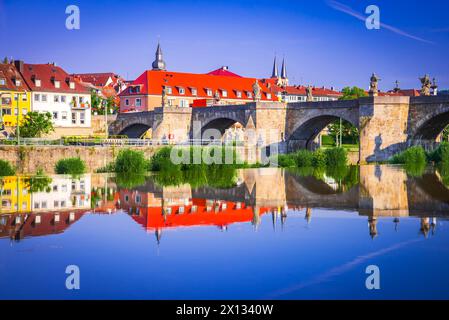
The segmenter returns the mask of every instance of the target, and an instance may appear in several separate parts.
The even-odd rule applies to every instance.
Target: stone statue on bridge
[[[256,102],[260,101],[261,97],[261,89],[259,84],[257,80],[256,80],[252,87],[253,89],[253,98]]]
[[[161,102],[162,107],[164,107],[168,106],[167,92],[167,88],[164,86],[162,91],[162,95]]]
[[[418,79],[421,81],[421,86],[422,84],[420,95],[423,96],[430,96],[431,82],[429,75],[426,74],[424,77]]]
[[[378,96],[378,81],[381,80],[375,73],[373,73],[370,79],[370,86],[369,95],[372,96]]]
[[[312,102],[313,100],[313,87],[310,85],[306,87],[306,96],[307,94],[306,101],[308,102]]]
[[[214,102],[217,103],[221,100],[220,94],[219,94],[218,90],[216,90],[214,96]]]

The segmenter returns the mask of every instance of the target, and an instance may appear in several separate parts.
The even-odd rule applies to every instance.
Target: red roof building
[[[214,104],[242,104],[254,101],[253,86],[257,81],[261,94],[260,101],[264,102],[277,101],[270,90],[260,81],[255,78],[245,78],[229,71],[227,67],[223,67],[206,74],[201,74],[174,72],[169,72],[165,70],[165,63],[162,59],[162,52],[159,45],[156,54],[156,59],[153,63],[153,69],[145,71],[135,80],[119,95],[120,99],[120,112],[145,111],[150,111],[157,107],[163,106],[162,95],[165,88],[167,106],[180,107],[190,107],[195,100],[202,99],[214,100]]]

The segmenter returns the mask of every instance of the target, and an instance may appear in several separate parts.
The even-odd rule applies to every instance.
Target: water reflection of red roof
[[[62,233],[74,223],[78,221],[88,210],[83,211],[69,211],[54,213],[56,212],[46,212],[22,214],[7,214],[0,216],[3,220],[0,229],[0,238],[7,237],[18,240],[27,237],[32,237]]]
[[[191,205],[181,206],[180,205],[165,207],[165,218],[162,207],[138,207],[138,212],[132,212],[132,218],[138,223],[148,230],[156,230],[166,228],[186,227],[197,226],[214,226],[223,227],[235,223],[252,221],[254,217],[254,207],[246,206],[242,203],[240,209],[235,202],[222,201],[211,203],[204,199],[193,199]],[[259,215],[269,212],[271,208],[259,208]]]

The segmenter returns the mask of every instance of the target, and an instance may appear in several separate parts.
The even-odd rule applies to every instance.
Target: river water
[[[25,177],[9,177],[1,179],[0,244],[0,299],[296,299],[449,299],[449,180],[439,171],[429,168],[421,176],[411,175],[401,168],[392,166],[363,166],[350,168],[341,174],[317,173],[266,168],[240,170],[226,187],[176,181],[175,186],[153,176],[124,179],[108,174],[88,174],[78,177],[53,175],[41,182]],[[375,276],[379,289],[368,290],[366,283],[371,274],[366,272],[369,265],[378,268]],[[69,290],[65,284],[74,267],[80,289]]]

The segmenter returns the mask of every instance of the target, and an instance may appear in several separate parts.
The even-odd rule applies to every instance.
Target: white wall
[[[91,181],[91,174],[86,174],[77,179],[73,179],[69,177],[61,176],[51,176],[52,182],[49,187],[51,192],[44,191],[31,194],[31,209],[33,212],[38,211],[54,211],[76,209],[90,209],[90,203]]]
[[[84,103],[91,105],[91,98],[90,94],[63,93],[49,92],[43,92],[33,91],[32,93],[31,110],[39,112],[49,112],[57,117],[53,119],[54,127],[91,127],[91,108],[72,108],[71,103],[74,96],[79,103],[79,98],[82,97]],[[75,123],[72,123],[72,113],[75,113]],[[82,123],[81,118],[82,117],[81,113],[84,113],[84,124]],[[58,96],[59,101],[55,103],[55,96]],[[43,101],[44,94],[47,97],[46,101]],[[65,102],[62,101],[64,96],[65,98]],[[39,99],[37,101],[37,94]],[[64,115],[66,119],[63,119]]]

